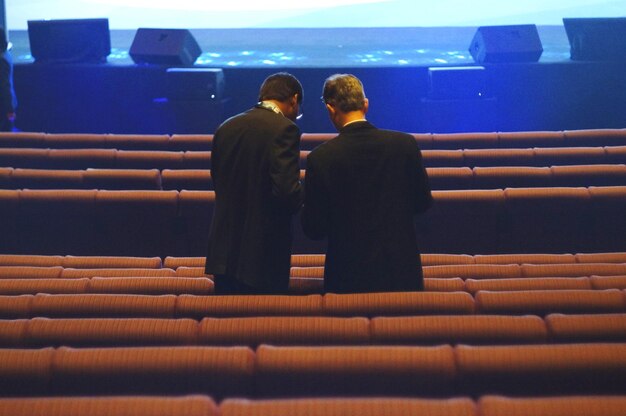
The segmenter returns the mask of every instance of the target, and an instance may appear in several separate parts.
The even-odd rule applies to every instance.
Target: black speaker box
[[[572,60],[589,61],[626,61],[626,17],[620,18],[564,18],[563,21],[570,45],[570,56]]]
[[[77,19],[55,20],[28,20],[28,32],[31,54],[37,63],[99,63],[106,62],[106,58],[111,51],[109,23],[107,18],[99,19]]]
[[[168,68],[166,72],[167,76],[167,97],[169,100],[188,101],[201,101],[222,100],[224,92],[224,79],[223,70],[218,68]]]
[[[161,29],[139,28],[136,33],[129,52],[131,57],[135,63],[145,63],[178,66],[192,66],[202,52],[201,49],[190,31],[186,29]]]
[[[509,26],[483,26],[478,28],[470,45],[469,51],[476,63],[534,62],[538,61],[543,51],[536,25],[513,25]]]

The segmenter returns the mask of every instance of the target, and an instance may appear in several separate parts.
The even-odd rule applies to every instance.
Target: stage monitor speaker
[[[177,66],[192,66],[202,52],[201,49],[190,31],[186,29],[161,29],[139,28],[136,33],[129,52],[131,57],[135,63],[144,63]]]
[[[186,101],[218,101],[222,99],[224,94],[224,79],[223,70],[218,68],[168,68],[166,72],[167,76],[167,97],[169,100]]]
[[[563,21],[570,45],[570,56],[572,60],[587,61],[626,61],[626,17],[620,17],[618,18],[564,18]]]
[[[31,54],[37,63],[104,63],[111,50],[110,33],[108,19],[103,18],[99,19],[38,20],[31,20],[27,22]]]
[[[509,26],[483,26],[478,28],[470,44],[469,51],[471,55],[477,63],[496,63],[519,62],[534,62],[538,61],[543,51],[536,25],[511,25]]]

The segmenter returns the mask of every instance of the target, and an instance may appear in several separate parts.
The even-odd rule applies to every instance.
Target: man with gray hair
[[[327,238],[328,245],[325,264],[324,281],[325,291],[339,293],[362,292],[415,291],[423,289],[423,276],[414,225],[414,215],[426,211],[432,203],[431,191],[420,151],[413,136],[395,131],[378,129],[365,119],[369,104],[359,79],[350,74],[337,74],[328,78],[324,85],[322,99],[332,123],[339,132],[338,136],[314,149],[308,156],[305,183],[305,200],[301,218],[304,234],[313,239]]]

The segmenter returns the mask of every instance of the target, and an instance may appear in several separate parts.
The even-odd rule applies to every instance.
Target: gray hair
[[[365,103],[365,96],[363,86],[361,82],[356,76],[349,74],[334,74],[326,79],[324,84],[322,97],[324,102],[333,106],[344,112],[358,111],[364,109]]]

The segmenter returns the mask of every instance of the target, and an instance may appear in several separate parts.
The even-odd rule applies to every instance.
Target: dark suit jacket
[[[211,170],[216,196],[215,208],[210,231],[208,253],[206,261],[206,273],[234,276],[237,280],[254,287],[267,290],[286,291],[288,286],[292,237],[291,218],[302,204],[302,189],[299,180],[299,154],[300,130],[291,120],[268,109],[257,106],[224,122],[215,133],[213,141]]]
[[[431,191],[419,148],[410,134],[377,129],[367,121],[351,123],[343,128],[338,136],[313,150],[308,156],[305,184],[305,200],[302,215],[302,226],[306,235],[314,239],[328,238],[324,280],[325,291],[338,293],[353,292],[398,291],[419,290],[423,288],[421,265],[414,227],[414,215],[427,209],[432,203]]]

